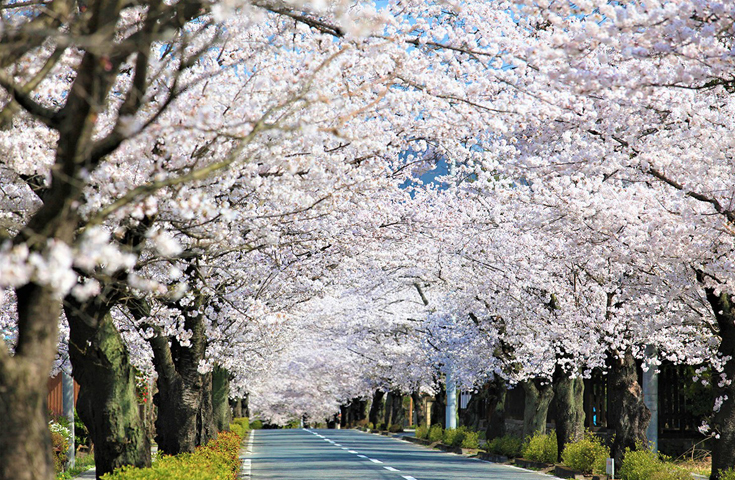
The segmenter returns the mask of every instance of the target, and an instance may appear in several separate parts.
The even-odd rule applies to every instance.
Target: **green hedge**
[[[430,427],[428,434],[428,439],[432,442],[438,442],[442,441],[443,437],[443,428],[440,424],[435,424]]]
[[[420,426],[416,428],[415,433],[416,438],[421,439],[426,439],[428,436],[428,428],[425,426]]]
[[[488,442],[487,447],[487,452],[512,458],[520,456],[523,447],[523,443],[522,439],[511,435],[507,435],[495,438]]]
[[[576,442],[570,443],[566,445],[562,454],[562,463],[567,466],[575,470],[585,473],[604,474],[606,469],[606,460],[610,455],[609,448],[602,444],[602,440],[590,434],[585,434],[584,438]]]
[[[623,480],[691,480],[691,474],[678,468],[669,462],[666,462],[655,453],[648,449],[640,448],[634,451],[626,449],[621,466],[620,475]]]
[[[240,436],[240,437],[244,437],[250,429],[248,417],[242,417],[238,418],[234,418],[230,426],[230,431],[234,432]]]
[[[221,432],[216,439],[212,441],[205,446],[197,448],[195,452],[173,456],[162,456],[149,468],[138,468],[130,466],[123,467],[103,476],[102,480],[178,480],[182,479],[193,480],[232,480],[236,477],[240,464],[238,453],[242,442],[242,437],[234,432]]]
[[[552,432],[551,434],[537,434],[527,440],[523,448],[522,453],[523,458],[537,462],[552,464],[556,462],[558,457],[558,449],[556,433]]]

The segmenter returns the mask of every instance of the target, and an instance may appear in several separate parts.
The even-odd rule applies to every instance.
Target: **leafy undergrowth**
[[[78,454],[75,459],[75,466],[70,468],[63,472],[56,473],[56,480],[68,480],[73,478],[84,472],[89,469],[95,466],[94,461],[94,456],[91,454],[82,455]]]
[[[242,440],[241,436],[233,432],[221,432],[216,439],[210,442],[205,446],[197,448],[195,452],[172,456],[162,456],[149,468],[137,468],[129,466],[124,467],[102,477],[105,480],[178,480],[182,479],[193,480],[234,480],[237,476],[240,464],[238,454]]]

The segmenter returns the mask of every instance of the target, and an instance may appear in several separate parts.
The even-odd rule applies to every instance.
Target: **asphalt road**
[[[550,480],[556,477],[507,466],[500,465],[429,449],[400,440],[353,430],[316,430],[295,429],[291,430],[255,430],[251,457],[251,480],[275,479],[282,480],[314,480],[319,479],[370,480]]]

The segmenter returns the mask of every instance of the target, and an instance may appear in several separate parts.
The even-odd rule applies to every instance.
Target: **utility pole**
[[[456,416],[457,408],[457,396],[456,381],[451,370],[446,373],[446,396],[447,400],[446,405],[446,429],[457,429],[457,420]]]
[[[67,454],[67,460],[69,467],[74,467],[75,463],[75,445],[74,414],[74,382],[72,377],[66,370],[62,370],[62,388],[63,414],[68,420],[71,437],[69,447]],[[70,364],[68,367],[71,368]]]

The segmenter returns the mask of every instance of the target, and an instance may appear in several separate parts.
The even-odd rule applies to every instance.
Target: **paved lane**
[[[252,479],[307,480],[323,479],[366,480],[550,480],[556,477],[507,466],[499,465],[428,449],[396,439],[369,434],[354,430],[296,430],[258,430],[254,439],[252,459]]]

